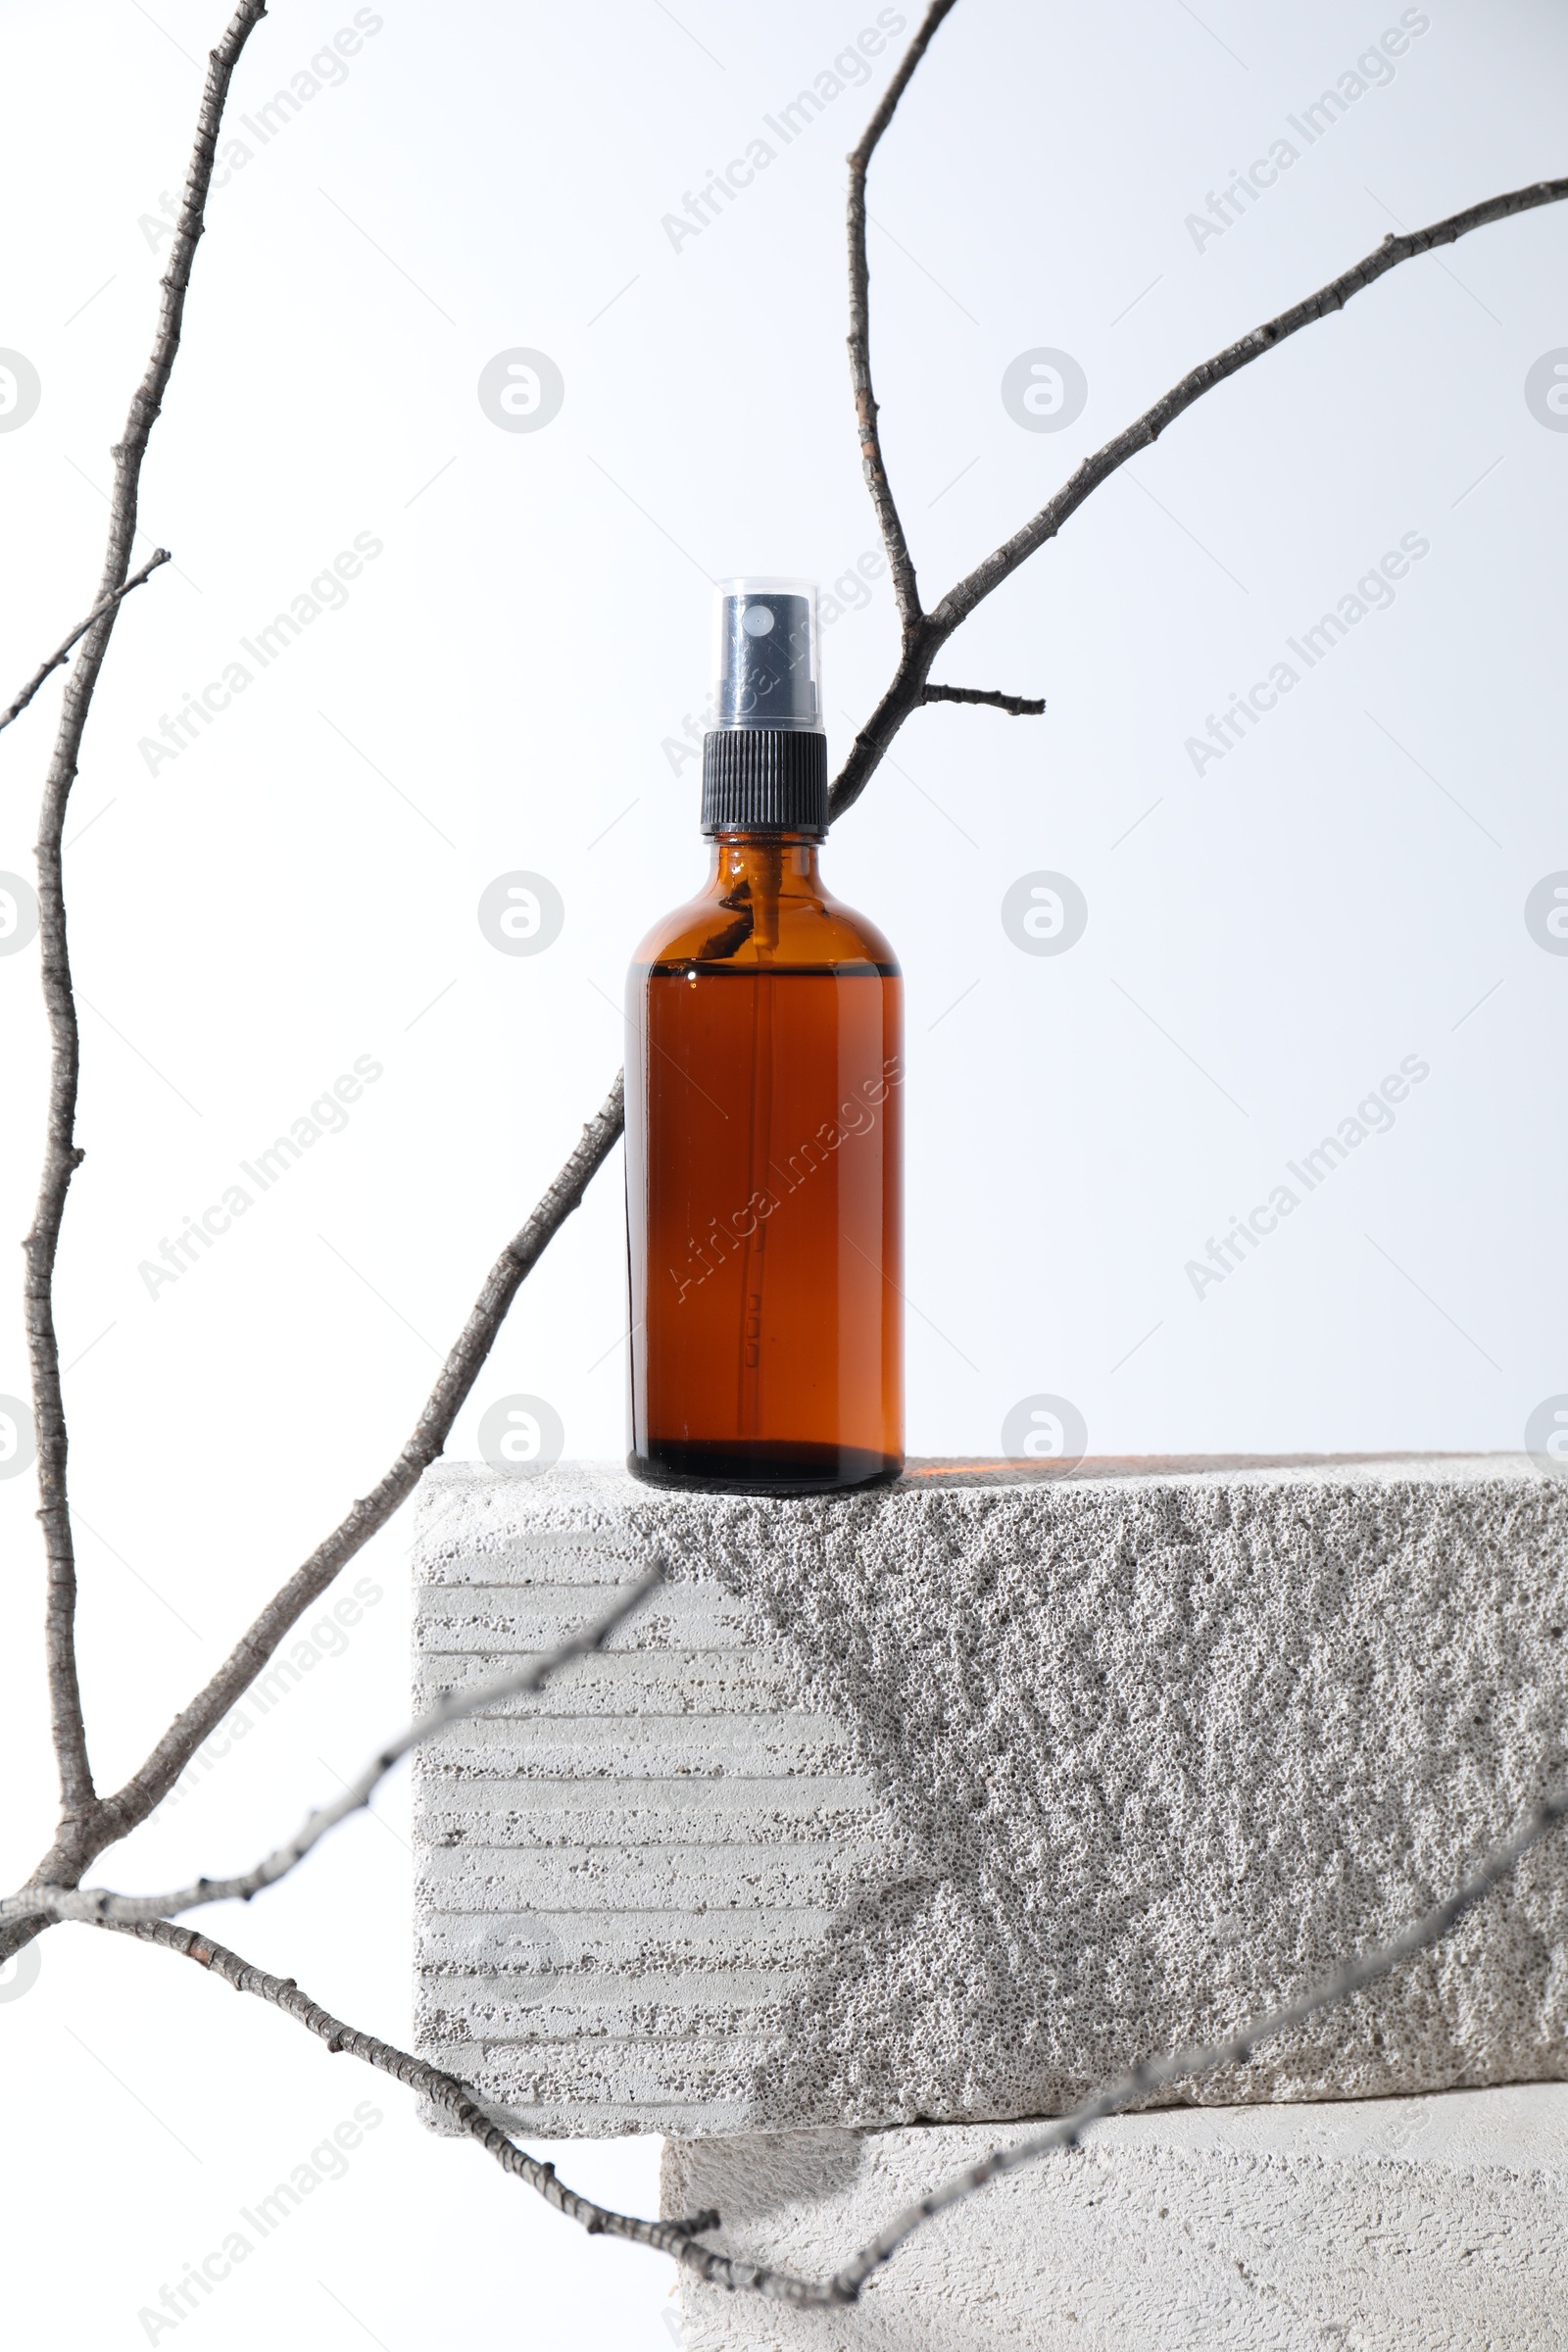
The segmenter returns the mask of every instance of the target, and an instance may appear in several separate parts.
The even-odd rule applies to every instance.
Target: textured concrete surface
[[[971,2352],[1025,2345],[1033,2352],[1262,2352],[1333,2347],[1345,2352],[1538,2352],[1568,2345],[1568,2086],[1552,2084],[1306,2107],[1166,2112],[1112,2120],[1096,2128],[1081,2149],[1007,2179],[915,2235],[850,2311],[800,2313],[683,2281],[677,2341],[689,2352]],[[665,2144],[663,2211],[674,2215],[716,2204],[725,2220],[712,2240],[812,2276],[827,2275],[899,2211],[995,2144],[996,2134],[967,2125],[860,2135],[831,2131]]]
[[[1333,1463],[1086,1464],[1069,1474],[930,1464],[875,1497],[789,1502],[652,1493],[615,1470],[564,1465],[535,1480],[445,1464],[425,1483],[417,1529],[416,1678],[421,1696],[489,1674],[584,1621],[660,1547],[672,1580],[643,1618],[544,1695],[433,1742],[416,1765],[418,2042],[527,2128],[559,2135],[641,2129],[683,2132],[1007,2118],[1055,2112],[1134,2056],[1222,2032],[1426,1908],[1565,1768],[1568,1490],[1512,1456]],[[1433,1955],[1192,2092],[1214,2103],[1373,2095],[1568,2076],[1568,1835],[1558,1834]]]

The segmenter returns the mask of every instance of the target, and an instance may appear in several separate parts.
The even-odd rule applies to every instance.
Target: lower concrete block
[[[1552,2084],[1291,2108],[1166,2111],[1107,2120],[1078,2148],[998,2182],[915,2234],[849,2310],[803,2312],[681,2280],[677,2342],[689,2352],[1551,2352],[1568,2345],[1568,2086]],[[859,2135],[833,2131],[665,2143],[662,2210],[672,2216],[715,2205],[724,2224],[708,2241],[812,2276],[828,2275],[902,2209],[997,2144],[998,2132],[964,2125]]]

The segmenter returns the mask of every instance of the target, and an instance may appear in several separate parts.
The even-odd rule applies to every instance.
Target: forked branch
[[[982,701],[1021,712],[1038,708],[1018,699],[927,686],[930,668],[941,648],[981,602],[1057,532],[1098,487],[1207,392],[1306,326],[1330,315],[1398,265],[1498,220],[1568,198],[1568,177],[1536,182],[1484,201],[1424,228],[1386,237],[1380,247],[1323,287],[1189,371],[1176,385],[1084,463],[1033,517],[952,588],[929,612],[922,612],[913,592],[912,564],[882,460],[870,384],[866,300],[864,167],[909,76],[901,70],[852,165],[849,216],[852,294],[851,352],[866,476],[893,573],[903,626],[900,659],[893,678],[852,748],[830,790],[830,818],[835,820],[855,804],[911,711],[932,700]],[[914,57],[948,10],[937,1],[924,22],[909,54]],[[908,597],[899,592],[901,575],[908,580]]]

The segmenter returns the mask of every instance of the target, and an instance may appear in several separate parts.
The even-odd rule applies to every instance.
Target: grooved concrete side
[[[899,1488],[849,1502],[656,1494],[613,1469],[564,1465],[536,1480],[440,1464],[416,1505],[416,1702],[503,1669],[589,1620],[661,1548],[672,1581],[606,1655],[571,1669],[543,1696],[456,1729],[416,1759],[416,2022],[419,2048],[467,2079],[522,2128],[557,2136],[649,2130],[684,2134],[1054,2113],[1135,2055],[1222,2032],[1423,1909],[1567,1767],[1568,1489],[1503,1456],[1366,1462],[1086,1464],[1066,1476],[1001,1465],[915,1465]],[[1568,1837],[1555,1838],[1436,1954],[1194,2092],[1211,2102],[1345,2097],[1568,2076]]]
[[[753,1602],[708,1582],[670,1583],[606,1654],[580,1663],[544,1693],[456,1730],[416,1761],[418,2044],[537,2132],[738,2129],[752,2113],[745,2087],[778,2031],[781,1986],[804,1976],[852,1889],[874,1867],[887,1828],[870,1780],[857,1771],[841,1726],[799,1701],[792,1664],[768,1644],[765,1618]],[[648,1539],[625,1522],[625,1503],[648,1495],[617,1471],[571,1469],[530,1482],[442,1466],[418,1503],[416,1704],[541,1653],[605,1609],[612,1586],[640,1574]]]
[[[1013,2346],[1052,2352],[1561,2352],[1568,2343],[1568,2087],[1557,2084],[1285,2109],[1214,2109],[1115,2118],[1096,2127],[1081,2148],[1002,2180],[910,2239],[852,2309],[802,2312],[680,2279],[682,2352],[972,2352]],[[995,2133],[966,2125],[860,2135],[831,2131],[665,2144],[662,2205],[670,2217],[717,2206],[725,2226],[709,2241],[812,2277],[827,2276],[898,2213],[997,2144]]]

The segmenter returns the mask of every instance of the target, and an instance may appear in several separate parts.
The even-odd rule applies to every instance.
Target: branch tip
[[[921,690],[920,703],[928,705],[942,702],[995,708],[1010,715],[1043,715],[1048,706],[1044,698],[1034,699],[1010,695],[997,690],[981,690],[928,683]]]

